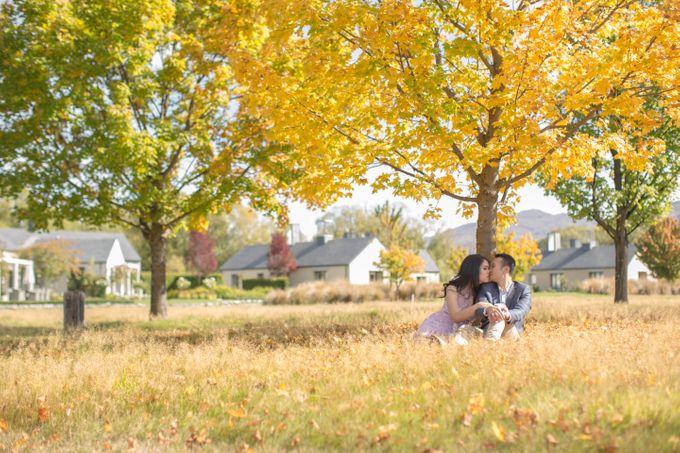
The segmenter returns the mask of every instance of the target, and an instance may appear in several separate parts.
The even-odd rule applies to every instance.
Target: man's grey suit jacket
[[[509,309],[510,321],[514,323],[518,333],[522,334],[524,326],[524,319],[531,308],[531,292],[528,285],[513,280],[513,285],[506,299],[506,305]],[[476,298],[477,302],[487,302],[495,305],[501,303],[499,286],[495,283],[491,282],[482,284],[478,290]],[[488,324],[488,320],[483,314],[483,308],[478,308],[475,313],[475,317],[483,319],[482,327]]]

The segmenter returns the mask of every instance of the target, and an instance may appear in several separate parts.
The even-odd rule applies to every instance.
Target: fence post
[[[64,293],[64,330],[67,331],[83,329],[84,324],[84,309],[85,293],[77,290],[69,290]]]

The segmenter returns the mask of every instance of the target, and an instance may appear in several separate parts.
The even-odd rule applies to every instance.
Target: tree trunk
[[[628,241],[626,240],[625,231],[623,232],[617,231],[615,239],[615,303],[628,303]]]
[[[496,239],[498,204],[498,191],[496,185],[498,174],[498,169],[493,167],[486,167],[481,174],[482,181],[477,198],[478,216],[476,235],[476,247],[477,253],[483,255],[489,259],[493,259],[493,255],[496,251]]]
[[[151,293],[150,318],[167,318],[167,299],[166,276],[166,241],[165,232],[161,225],[155,223],[151,228],[148,239],[151,251]]]

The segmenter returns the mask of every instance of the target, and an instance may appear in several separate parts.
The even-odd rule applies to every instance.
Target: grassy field
[[[63,337],[60,329],[62,313],[59,309],[0,310],[0,450],[43,449],[53,451],[169,451],[196,448],[211,451],[384,451],[586,451],[680,451],[680,299],[669,297],[634,297],[628,306],[614,305],[608,297],[536,295],[524,338],[518,343],[476,341],[465,347],[415,343],[410,339],[419,322],[442,303],[370,303],[355,305],[187,307],[171,306],[170,320],[147,322],[147,308],[134,306],[88,307],[86,314],[87,330],[76,337]]]

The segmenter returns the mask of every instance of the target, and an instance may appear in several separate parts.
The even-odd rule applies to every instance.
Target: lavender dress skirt
[[[452,321],[447,304],[444,302],[442,309],[432,314],[425,319],[419,328],[416,335],[428,337],[434,335],[439,335],[443,336],[454,335],[462,325],[468,324],[468,321],[457,323]],[[460,311],[472,305],[472,297],[469,293],[463,292],[457,293],[457,304]]]

